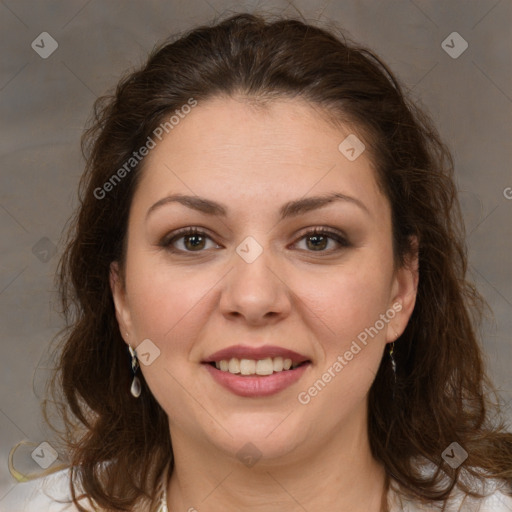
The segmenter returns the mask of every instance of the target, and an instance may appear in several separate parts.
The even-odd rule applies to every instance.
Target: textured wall
[[[46,373],[43,362],[50,342],[61,324],[51,306],[55,300],[52,279],[61,246],[58,240],[76,201],[76,186],[83,165],[78,140],[95,98],[114,85],[122,72],[139,63],[155,42],[226,11],[259,10],[294,13],[288,2],[227,2],[220,0],[105,2],[97,0],[49,1],[5,0],[0,3],[2,54],[0,84],[0,105],[2,121],[0,180],[0,337],[1,341],[0,376],[0,510],[15,510],[15,502],[24,493],[7,472],[6,461],[12,445],[24,439],[37,443],[51,439],[42,424],[39,404]],[[505,0],[462,1],[350,0],[341,1],[305,0],[293,4],[309,19],[331,20],[380,54],[436,119],[439,128],[455,157],[458,184],[467,225],[471,275],[495,313],[485,324],[482,334],[491,372],[508,405],[507,414],[511,418],[512,378],[511,369],[512,296],[511,247],[512,223],[511,122],[512,2]],[[39,469],[29,456],[33,448],[25,447],[18,452],[16,464],[25,470]]]

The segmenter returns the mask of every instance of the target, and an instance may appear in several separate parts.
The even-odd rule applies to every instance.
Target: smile
[[[284,358],[279,356],[273,358],[269,357],[257,360],[253,359],[242,359],[234,358],[217,361],[210,363],[213,365],[219,370],[233,374],[266,376],[275,373],[286,371],[293,369],[304,363],[295,363],[289,358]]]
[[[257,347],[248,345],[234,345],[215,352],[202,361],[202,366],[207,370],[214,381],[235,395],[246,397],[264,397],[273,395],[282,391],[297,382],[313,363],[307,356],[286,348],[273,345],[265,345]]]
[[[264,375],[253,373],[233,373],[229,370],[224,370],[217,368],[215,363],[203,363],[202,365],[217,384],[221,386],[237,396],[257,398],[260,397],[268,397],[277,394],[296,383],[304,374],[308,370],[311,365],[311,361],[305,361],[294,367],[292,366],[286,370],[283,363],[283,370],[274,371],[272,368],[272,373]],[[238,363],[242,369],[247,372],[257,365],[257,361],[251,360],[243,360]],[[232,358],[227,364],[234,364]],[[277,358],[271,359],[273,365]],[[278,359],[277,365],[281,364]],[[264,365],[269,365],[268,361]],[[249,361],[245,364],[243,361]]]

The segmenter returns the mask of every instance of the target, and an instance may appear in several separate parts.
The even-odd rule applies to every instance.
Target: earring
[[[129,344],[128,348],[131,355],[131,365],[133,374],[133,378],[131,386],[130,391],[133,397],[138,398],[141,393],[141,385],[140,380],[136,374],[139,368],[139,364],[136,352]]]
[[[390,357],[392,370],[393,370],[395,384],[396,382],[396,361],[394,357],[394,354],[395,342],[392,342],[389,351],[389,355]]]
[[[395,342],[392,342],[389,349],[389,354],[391,362],[391,366],[393,371],[394,381],[392,391],[392,396],[393,402],[395,399],[395,392],[397,379],[396,368],[396,361],[394,357],[394,354]]]

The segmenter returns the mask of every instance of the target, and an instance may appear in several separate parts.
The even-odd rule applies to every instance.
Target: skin
[[[222,98],[201,102],[150,153],[130,210],[126,264],[122,280],[117,263],[112,264],[111,282],[119,328],[132,348],[149,338],[161,352],[151,365],[140,367],[153,394],[168,415],[175,462],[168,489],[170,510],[226,511],[325,510],[379,512],[384,480],[384,469],[371,456],[367,431],[367,397],[386,347],[403,332],[414,307],[417,285],[417,262],[411,258],[407,266],[397,269],[393,260],[390,204],[378,187],[367,150],[350,162],[337,148],[350,132],[330,125],[316,107],[297,99],[275,101],[260,109],[242,98]],[[297,383],[273,396],[262,398],[242,398],[219,386],[200,363],[211,353],[235,344],[276,345],[305,354],[312,363]],[[402,309],[306,406],[298,402],[297,394],[308,389],[349,347],[358,334],[374,324],[395,303]],[[335,192],[355,198],[365,207],[343,200],[279,221],[278,211],[285,202]],[[228,211],[226,218],[198,212],[178,203],[169,203],[146,215],[151,206],[164,197],[177,193],[200,196],[222,203]],[[201,228],[208,236],[196,251],[190,239],[181,238],[164,248],[160,242],[173,231],[189,226]],[[306,234],[316,226],[344,232],[350,243],[344,247],[329,237],[317,251]],[[248,235],[254,238],[264,251],[253,263],[246,263],[235,250]],[[235,454],[250,441],[262,455],[255,465],[247,468]]]

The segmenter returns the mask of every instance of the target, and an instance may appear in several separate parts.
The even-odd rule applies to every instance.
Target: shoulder
[[[456,495],[451,497],[445,505],[444,509],[442,505],[430,504],[422,504],[401,498],[395,499],[392,503],[391,512],[492,512],[512,512],[512,497],[499,490],[497,490],[483,498],[478,499],[463,495]]]
[[[498,490],[496,491],[482,502],[482,506],[479,512],[512,512],[512,497],[509,496]]]
[[[512,498],[506,493],[504,485],[495,480],[488,480],[484,491],[485,493],[484,497],[479,499],[470,497],[459,492],[454,495],[451,506],[454,511],[483,512],[512,512]]]
[[[69,470],[62,470],[42,478],[32,480],[28,482],[17,483],[2,504],[4,508],[1,509],[6,512],[75,512],[78,510],[71,500]]]
[[[421,504],[416,501],[406,499],[392,491],[391,496],[391,512],[497,512],[512,512],[512,497],[509,495],[511,491],[503,482],[493,479],[489,479],[480,485],[475,485],[475,491],[484,496],[481,498],[474,498],[464,493],[460,489],[455,488],[443,508],[443,505],[434,503],[428,504]],[[396,481],[394,486],[396,489]]]

